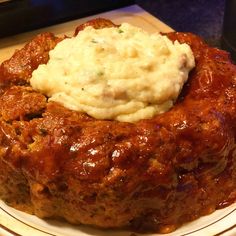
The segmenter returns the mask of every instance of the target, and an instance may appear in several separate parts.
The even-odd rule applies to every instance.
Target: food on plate
[[[97,119],[106,119],[130,122],[135,122],[141,119],[150,118],[159,113],[165,112],[172,107],[188,77],[188,73],[195,65],[193,54],[188,44],[181,44],[177,41],[173,42],[166,37],[157,33],[151,35],[139,28],[126,23],[124,23],[118,27],[112,27],[99,29],[95,29],[91,26],[87,27],[75,37],[65,39],[59,43],[49,54],[50,59],[47,63],[40,65],[32,74],[30,81],[31,86],[36,90],[48,96],[50,101],[56,101],[68,108],[77,111],[84,112]]]
[[[107,228],[129,227],[136,231],[168,233],[185,223],[229,205],[236,201],[236,67],[231,61],[227,52],[210,47],[199,37],[190,33],[171,32],[162,37],[158,35],[150,36],[145,32],[127,24],[117,26],[105,19],[95,19],[76,28],[74,38],[60,38],[50,33],[39,34],[0,66],[0,82],[1,86],[0,103],[0,197],[11,206],[43,218],[62,218],[74,224],[84,224]],[[160,105],[169,103],[165,109],[157,109],[148,116],[133,116],[137,108],[120,112],[112,113],[111,105],[128,104],[130,100],[141,102],[147,107]],[[178,56],[162,74],[162,78],[156,76],[155,67],[164,68],[162,64],[169,63],[173,45],[177,45]],[[156,58],[158,65],[149,60],[155,51],[156,45],[145,41],[149,37],[158,43]],[[160,91],[156,90],[163,83],[161,79],[172,82],[176,89],[166,86]],[[81,104],[101,110],[102,114],[79,108]],[[125,46],[114,53],[123,42],[120,37],[127,37],[130,47]],[[131,30],[141,39],[136,41],[129,37]],[[145,45],[131,46],[141,41],[144,36]],[[127,58],[136,63],[122,65],[121,60],[127,63]],[[75,50],[63,48],[68,42]],[[108,34],[114,36],[114,45],[109,40]],[[119,62],[122,68],[116,68],[117,73],[112,69]],[[81,58],[72,51],[77,51],[87,58]],[[76,96],[81,97],[86,91],[86,95],[78,102]],[[140,79],[147,82],[147,87],[140,83]],[[162,97],[148,92],[163,93]],[[79,46],[71,42],[80,39]],[[136,81],[135,86],[130,86],[132,79]],[[104,41],[111,43],[108,49]],[[80,69],[74,66],[78,62]],[[109,58],[108,50],[113,56]],[[127,79],[119,78],[128,75]],[[150,73],[157,77],[151,78]],[[160,80],[159,86],[155,80]],[[138,96],[144,91],[144,96]],[[88,37],[87,41],[81,37]],[[82,49],[84,43],[86,50]],[[97,56],[97,51],[102,59]]]

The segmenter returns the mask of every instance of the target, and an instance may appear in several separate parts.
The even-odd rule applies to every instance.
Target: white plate
[[[134,235],[132,231],[113,230],[102,230],[91,227],[85,226],[75,226],[64,222],[52,220],[44,220],[40,219],[35,216],[24,213],[16,210],[8,206],[0,200],[0,235],[6,236],[15,235],[30,236],[28,235],[37,236],[95,236],[93,235],[102,236],[128,236],[141,235],[136,233]],[[199,219],[192,222],[186,224],[174,232],[164,236],[208,236],[219,235],[236,236],[236,203],[224,209],[215,211],[213,214],[199,218]],[[146,234],[146,236],[157,236],[161,234]]]

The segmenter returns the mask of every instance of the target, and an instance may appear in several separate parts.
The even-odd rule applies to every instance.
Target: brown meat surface
[[[196,67],[191,73],[179,99],[171,110],[154,118],[133,123],[127,123],[105,120],[96,120],[84,114],[70,110],[54,102],[47,102],[46,97],[34,91],[28,84],[32,72],[39,64],[47,63],[48,53],[61,39],[47,33],[38,36],[0,66],[0,79],[2,87],[0,102],[0,197],[12,206],[44,218],[63,218],[72,223],[93,225],[105,228],[128,227],[147,232],[152,231],[166,233],[172,231],[184,223],[210,213],[219,208],[227,206],[236,200],[236,66],[232,64],[227,53],[218,49],[209,47],[198,37],[189,33],[174,33],[166,34],[170,39],[188,43],[193,50],[196,60]],[[104,27],[104,20],[99,19],[86,24]],[[76,34],[85,26],[77,27]],[[113,26],[113,23],[106,22],[106,26]]]
[[[16,51],[12,57],[4,62],[0,66],[0,85],[5,86],[9,84],[17,84],[21,85],[24,84],[28,84],[30,78],[33,71],[41,64],[45,64],[50,59],[48,54],[50,50],[54,48],[61,39],[57,38],[51,33],[44,33],[37,36],[31,41],[27,44],[21,49]]]

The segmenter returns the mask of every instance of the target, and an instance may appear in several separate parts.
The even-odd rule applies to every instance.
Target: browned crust
[[[218,49],[209,47],[198,37],[189,33],[172,33],[166,34],[170,39],[188,43],[193,50],[196,60],[196,68],[192,71],[181,95],[173,109],[152,119],[140,121],[135,124],[104,120],[96,120],[84,114],[69,110],[54,102],[48,102],[46,97],[32,90],[29,86],[28,82],[32,72],[39,65],[48,61],[48,53],[61,39],[47,33],[38,36],[0,66],[0,78],[2,89],[0,100],[1,107],[0,132],[0,197],[15,207],[32,212],[40,217],[62,217],[70,222],[96,225],[104,228],[130,226],[147,231],[166,232],[172,231],[181,224],[234,202],[236,198],[236,105],[236,66],[232,64],[227,53]],[[97,19],[78,27],[75,34],[88,25],[99,27],[115,26],[112,22],[102,19]]]

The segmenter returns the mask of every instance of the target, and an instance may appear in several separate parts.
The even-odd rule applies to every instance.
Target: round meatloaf
[[[236,67],[231,61],[227,52],[209,46],[201,39],[193,34],[172,32],[167,34],[170,39],[189,44],[195,56],[196,66],[190,73],[189,78],[173,108],[167,112],[157,115],[151,119],[130,123],[107,120],[97,120],[85,114],[70,110],[55,102],[48,102],[47,97],[33,90],[29,82],[32,72],[41,64],[47,64],[49,51],[64,38],[59,38],[50,33],[44,33],[37,36],[20,50],[16,51],[10,59],[2,63],[0,69],[0,197],[9,205],[42,218],[62,218],[74,224],[85,224],[105,228],[129,227],[138,231],[167,233],[188,222],[226,206],[236,201]],[[78,27],[75,34],[88,25],[98,28],[105,27],[116,27],[113,23],[104,19],[96,19]]]

